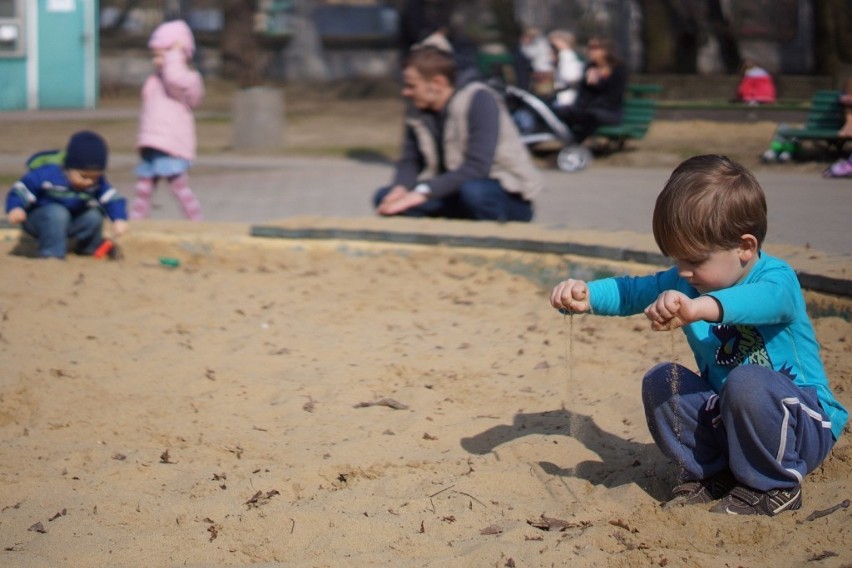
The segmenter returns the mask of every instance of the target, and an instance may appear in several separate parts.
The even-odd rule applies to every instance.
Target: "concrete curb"
[[[275,226],[252,225],[249,232],[253,237],[307,240],[341,240],[379,242],[420,245],[440,245],[454,247],[500,249],[524,252],[583,256],[616,261],[629,261],[652,265],[666,265],[670,263],[663,254],[625,248],[569,242],[552,242],[529,239],[473,236],[442,233],[428,233],[375,230],[328,228],[290,228]],[[852,297],[852,280],[836,278],[802,271],[796,271],[801,286],[807,290],[845,297]]]

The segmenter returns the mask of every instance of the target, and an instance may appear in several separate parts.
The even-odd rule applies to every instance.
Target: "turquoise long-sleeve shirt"
[[[762,253],[757,263],[743,279],[729,288],[714,291],[707,294],[717,300],[722,308],[722,320],[718,322],[700,321],[685,325],[682,329],[693,352],[700,374],[715,392],[720,393],[731,369],[743,364],[758,364],[772,369],[789,377],[798,387],[815,387],[823,409],[829,417],[834,438],[838,439],[848,419],[848,412],[835,398],[830,388],[813,327],[807,314],[804,298],[797,276],[791,267],[782,260]],[[647,276],[609,278],[590,282],[588,286],[592,312],[601,315],[627,316],[640,313],[665,290],[678,290],[692,299],[702,295],[679,275],[675,267]]]

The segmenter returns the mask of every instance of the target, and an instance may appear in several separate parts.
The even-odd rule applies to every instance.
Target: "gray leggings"
[[[739,482],[759,491],[794,487],[800,484],[804,476],[819,466],[834,445],[830,424],[818,401],[816,390],[810,387],[800,388],[788,377],[771,369],[757,365],[743,365],[731,370],[720,396],[716,394],[700,376],[682,366],[672,363],[660,363],[647,372],[643,380],[642,394],[647,422],[653,438],[664,454],[677,464],[679,481],[703,480],[729,469]]]

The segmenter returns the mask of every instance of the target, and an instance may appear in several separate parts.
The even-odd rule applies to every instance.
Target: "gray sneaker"
[[[710,511],[716,513],[724,513],[736,515],[762,515],[773,516],[787,510],[796,510],[800,508],[802,503],[802,491],[800,486],[788,489],[775,489],[765,492],[761,492],[743,485],[738,485],[724,496],[720,502],[712,507]]]
[[[703,480],[685,482],[674,487],[673,492],[673,498],[663,505],[663,509],[668,509],[677,506],[708,503],[715,500],[720,499],[730,492],[737,484],[736,480],[730,472],[726,470],[710,478]]]

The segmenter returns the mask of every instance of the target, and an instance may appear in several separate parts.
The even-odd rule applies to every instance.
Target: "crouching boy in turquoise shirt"
[[[645,313],[655,331],[681,328],[695,356],[698,372],[674,363],[660,363],[648,371],[642,382],[642,399],[651,435],[664,454],[676,463],[678,483],[667,506],[716,502],[710,509],[713,513],[774,515],[801,507],[803,478],[823,462],[844,428],[849,415],[830,389],[797,276],[788,264],[761,251],[767,228],[766,200],[760,184],[747,169],[723,156],[705,155],[687,159],[675,169],[657,200],[653,216],[653,233],[661,252],[675,261],[675,267],[648,276],[608,278],[591,282],[569,279],[554,286],[550,301],[560,311],[622,316]]]
[[[126,200],[118,194],[105,178],[108,150],[104,139],[94,132],[80,131],[71,137],[64,153],[53,151],[36,154],[27,163],[31,169],[14,184],[7,195],[6,204],[7,221],[14,224],[21,224],[24,231],[38,240],[38,255],[47,258],[66,258],[70,239],[74,240],[76,254],[91,255],[103,244],[102,228],[105,215],[112,220],[115,237],[127,232]]]

